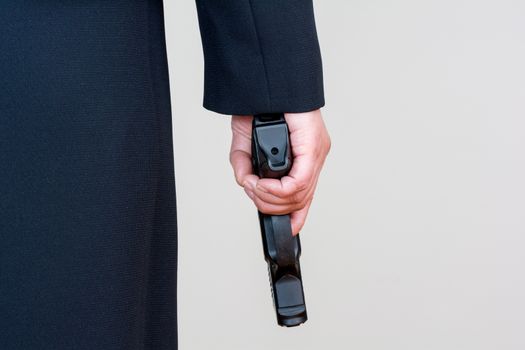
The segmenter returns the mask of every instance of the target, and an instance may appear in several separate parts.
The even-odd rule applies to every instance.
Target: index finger
[[[279,180],[271,179],[260,179],[258,182],[258,186],[260,190],[267,192],[282,198],[291,196],[308,188],[315,176],[315,163],[312,157],[307,155],[300,155],[295,158],[290,173]]]

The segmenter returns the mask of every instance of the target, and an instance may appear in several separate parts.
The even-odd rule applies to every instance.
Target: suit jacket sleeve
[[[314,110],[324,106],[323,78],[321,57],[315,25],[313,5],[312,0],[196,0],[199,22],[204,54],[205,68],[204,95],[203,106],[207,109],[224,114],[252,115],[260,113],[283,112],[296,113]]]

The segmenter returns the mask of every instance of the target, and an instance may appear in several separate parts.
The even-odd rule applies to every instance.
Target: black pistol
[[[277,315],[277,321],[280,326],[292,327],[300,325],[307,320],[307,315],[299,259],[301,252],[299,236],[292,236],[290,215],[269,215],[259,212],[259,217],[265,260],[267,260],[275,310]],[[288,174],[292,166],[291,146],[289,139],[289,131],[283,113],[275,114],[260,114],[254,116],[252,131],[252,157],[254,173],[261,178],[270,178],[279,179]]]

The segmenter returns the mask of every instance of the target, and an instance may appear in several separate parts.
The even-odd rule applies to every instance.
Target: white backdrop
[[[179,341],[181,350],[267,350],[354,349],[365,350],[494,349],[525,349],[525,2],[507,0],[383,1],[379,0],[317,1],[315,5],[324,65],[327,106],[323,110],[333,145],[306,225],[301,235],[303,249],[302,264],[309,321],[299,328],[285,329],[276,326],[255,208],[234,181],[228,160],[230,136],[229,117],[206,111],[201,106],[203,83],[203,60],[194,1],[165,0],[165,9],[174,119],[175,154],[179,218]]]

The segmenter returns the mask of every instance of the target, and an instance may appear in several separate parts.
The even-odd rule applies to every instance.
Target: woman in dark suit
[[[0,0],[0,350],[36,349],[41,350],[81,349],[98,350],[177,349],[176,298],[177,240],[170,101],[161,0]],[[196,0],[205,57],[205,107],[219,113],[237,115],[231,120],[234,133],[231,156],[237,180],[260,209],[269,213],[292,212],[295,234],[302,227],[330,141],[318,109],[324,105],[321,62],[311,0]],[[252,175],[249,163],[249,115],[266,112],[287,112],[296,162],[290,178],[263,181]]]

